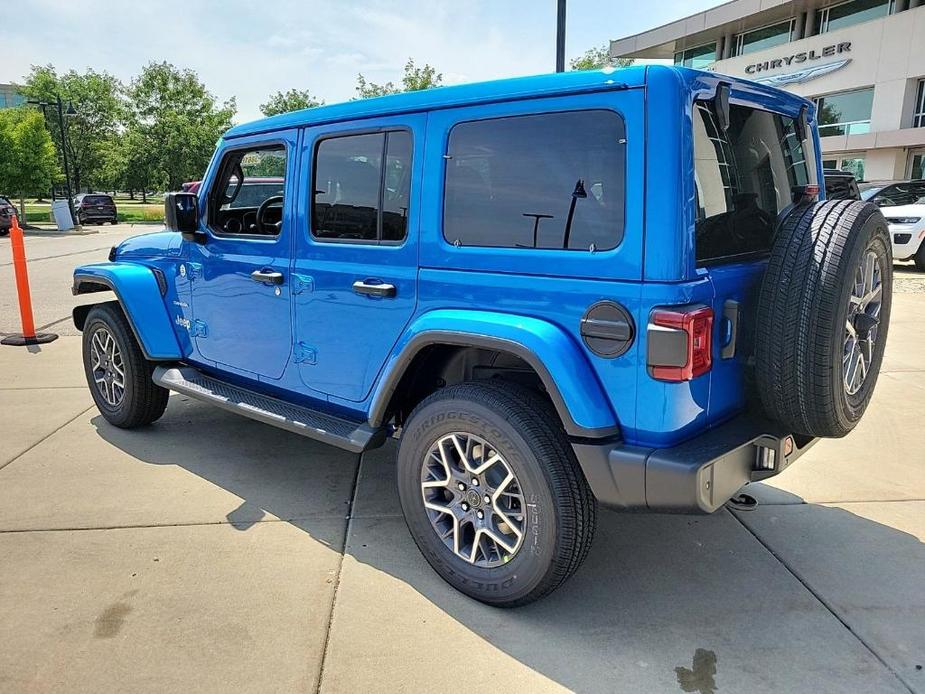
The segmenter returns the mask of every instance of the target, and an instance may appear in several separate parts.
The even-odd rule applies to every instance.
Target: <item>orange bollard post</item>
[[[25,253],[23,232],[18,222],[18,217],[14,214],[10,231],[11,247],[21,317],[22,333],[8,336],[0,342],[5,345],[22,346],[47,343],[57,339],[58,335],[51,333],[36,333],[34,324],[28,275]]]

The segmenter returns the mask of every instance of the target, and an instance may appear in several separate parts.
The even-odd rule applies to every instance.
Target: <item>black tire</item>
[[[913,257],[914,263],[917,270],[925,272],[925,243],[922,243],[916,253]]]
[[[823,437],[841,437],[850,432],[861,418],[873,393],[882,360],[888,331],[892,289],[892,262],[890,238],[886,221],[876,205],[855,201],[829,201],[796,207],[779,227],[761,289],[756,324],[756,379],[765,413],[797,433]],[[855,314],[848,310],[859,263],[873,252],[881,277],[878,321],[863,333],[869,341],[856,344],[873,345],[865,375],[854,394],[846,383],[845,355],[848,344],[848,322],[851,317],[851,330],[857,330]]]
[[[503,607],[521,606],[548,595],[573,574],[587,556],[595,529],[596,501],[578,465],[555,410],[535,392],[513,383],[483,381],[458,384],[435,392],[417,406],[406,423],[400,445],[397,468],[399,494],[406,523],[418,547],[435,571],[454,588],[486,604]],[[443,437],[459,432],[484,439],[506,462],[515,477],[526,502],[521,527],[524,539],[513,555],[497,566],[478,566],[460,557],[439,538],[425,508],[422,490],[423,465],[432,447]]]
[[[146,360],[121,308],[114,302],[97,305],[90,310],[83,328],[83,358],[86,378],[95,402],[100,412],[107,421],[117,427],[129,429],[150,424],[160,418],[167,406],[169,391],[155,384],[152,378],[153,364]],[[111,403],[107,401],[106,387],[97,383],[94,377],[93,337],[102,329],[112,336],[120,353],[124,386],[121,400]]]

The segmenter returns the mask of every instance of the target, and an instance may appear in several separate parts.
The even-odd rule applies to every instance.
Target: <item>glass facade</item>
[[[793,23],[793,19],[780,23],[764,27],[740,34],[736,36],[736,56],[763,50],[791,42]]]
[[[870,122],[874,92],[874,88],[868,88],[832,94],[814,99],[818,112],[819,133],[821,137],[850,134],[862,134],[870,131]]]
[[[817,12],[817,25],[819,33],[823,33],[840,29],[871,20],[887,16],[891,13],[893,4],[892,0],[851,0],[851,1],[825,8]]]
[[[717,60],[716,51],[716,42],[701,46],[684,50],[675,54],[674,59],[674,64],[696,69],[705,69],[711,66]]]
[[[925,126],[925,80],[919,80],[918,83],[916,97],[914,106],[913,121],[912,123],[913,127],[921,127]]]
[[[915,180],[921,179],[925,178],[925,151],[919,150],[910,154],[910,167],[909,178]]]
[[[14,86],[10,84],[0,84],[0,108],[11,108],[25,103],[25,97],[17,92]]]

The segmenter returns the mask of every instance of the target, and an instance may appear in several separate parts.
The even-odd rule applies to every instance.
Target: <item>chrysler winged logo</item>
[[[830,63],[810,67],[789,73],[755,78],[753,81],[775,87],[781,87],[787,85],[802,83],[840,69],[849,63],[852,59],[848,58]]]
[[[774,87],[781,87],[787,85],[802,83],[840,69],[849,63],[852,59],[848,58],[839,61],[811,67],[788,73],[770,76],[761,77],[754,79],[754,81]]]

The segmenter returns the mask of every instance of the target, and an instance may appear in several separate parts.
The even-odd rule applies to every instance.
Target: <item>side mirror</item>
[[[165,224],[168,230],[181,233],[185,239],[204,244],[207,235],[199,230],[199,221],[198,198],[195,194],[184,192],[172,192],[165,194]]]

